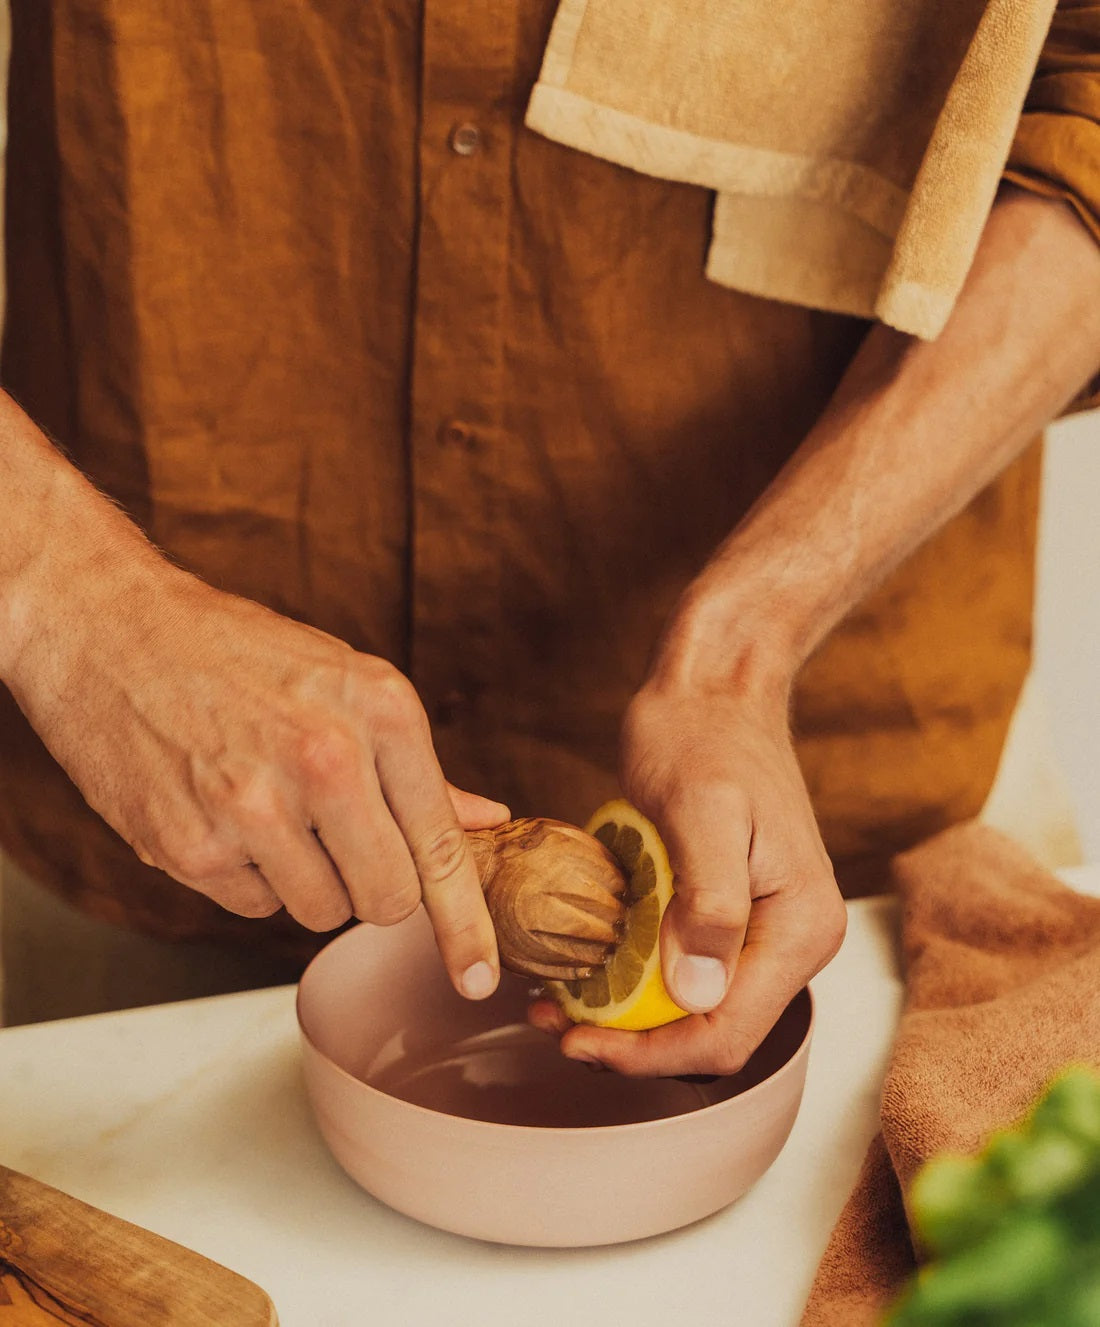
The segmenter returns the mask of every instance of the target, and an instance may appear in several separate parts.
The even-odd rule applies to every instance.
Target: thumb
[[[729,793],[714,792],[694,803],[690,810],[668,818],[658,827],[667,845],[676,881],[676,893],[665,914],[661,937],[662,972],[671,996],[679,1006],[693,1013],[707,1013],[723,1002],[744,944],[751,903],[748,870],[751,823],[740,796]]]
[[[510,820],[510,811],[504,804],[461,789],[448,783],[447,790],[458,821],[464,830],[476,830],[493,828]]]

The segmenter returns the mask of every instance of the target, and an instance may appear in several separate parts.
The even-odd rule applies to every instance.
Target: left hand
[[[845,933],[846,915],[788,733],[786,695],[738,694],[736,686],[707,690],[650,680],[634,699],[625,718],[620,776],[625,794],[656,825],[668,849],[678,891],[666,912],[661,933],[662,968],[670,994],[692,1016],[649,1032],[631,1032],[572,1025],[552,1001],[539,1001],[529,1010],[532,1023],[545,1031],[562,1033],[562,1053],[634,1076],[662,1076],[692,1073],[731,1074],[741,1068],[796,993],[837,953]]]

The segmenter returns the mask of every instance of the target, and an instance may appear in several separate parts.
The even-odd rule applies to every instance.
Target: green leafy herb
[[[909,1195],[910,1216],[916,1239],[929,1256],[885,1318],[884,1327],[1100,1327],[1100,1076],[1088,1068],[1072,1067],[1062,1072],[1020,1124],[993,1134],[979,1154],[970,1157],[946,1154],[931,1159],[917,1174]]]

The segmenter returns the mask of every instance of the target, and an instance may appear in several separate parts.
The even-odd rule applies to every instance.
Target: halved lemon
[[[566,1015],[575,1022],[631,1030],[656,1028],[688,1015],[669,996],[662,978],[658,940],[662,918],[674,892],[673,875],[666,850],[653,824],[625,799],[616,799],[599,808],[584,827],[619,860],[628,879],[627,909],[623,936],[607,963],[587,978],[573,981],[550,981],[545,984]]]

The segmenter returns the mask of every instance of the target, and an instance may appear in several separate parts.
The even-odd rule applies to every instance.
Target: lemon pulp
[[[653,824],[625,799],[616,799],[599,808],[584,827],[617,858],[628,880],[624,935],[606,964],[587,978],[568,982],[548,981],[549,992],[573,1022],[631,1030],[655,1028],[688,1015],[669,996],[662,977],[658,939],[662,917],[674,893],[673,875],[666,850]]]

